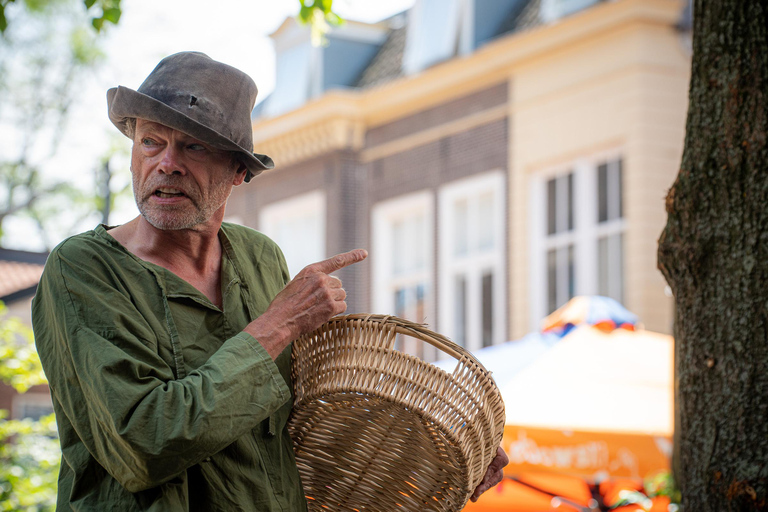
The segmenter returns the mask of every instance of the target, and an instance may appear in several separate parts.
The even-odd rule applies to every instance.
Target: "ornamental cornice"
[[[277,169],[339,150],[359,150],[363,147],[365,130],[363,121],[346,118],[334,118],[320,121],[313,124],[300,127],[262,141],[257,141],[255,151],[266,154],[273,158]]]

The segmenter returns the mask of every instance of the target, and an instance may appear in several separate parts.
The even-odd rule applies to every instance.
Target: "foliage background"
[[[28,419],[18,420],[8,419],[9,411],[0,410],[0,511],[26,512],[55,510],[57,482],[61,455],[54,415],[50,415],[37,420]],[[4,305],[0,304],[0,381],[13,387],[20,393],[26,392],[30,387],[46,382],[38,355],[34,347],[32,330],[17,318],[8,316]]]

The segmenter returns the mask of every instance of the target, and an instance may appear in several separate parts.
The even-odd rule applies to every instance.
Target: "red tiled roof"
[[[44,266],[41,264],[28,263],[12,261],[0,261],[0,297],[4,297],[13,293],[27,289],[36,285],[40,279]]]

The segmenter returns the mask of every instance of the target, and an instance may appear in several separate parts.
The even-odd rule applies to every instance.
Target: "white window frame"
[[[506,341],[506,242],[506,189],[504,172],[499,170],[455,181],[440,188],[439,195],[439,291],[439,331],[456,342],[458,338],[455,328],[453,309],[455,300],[453,281],[459,274],[467,277],[467,292],[466,330],[468,334],[464,344],[468,350],[482,349],[482,275],[488,270],[492,270],[494,275],[493,300],[493,331],[492,346]],[[454,256],[454,223],[452,206],[457,199],[475,197],[490,191],[496,195],[493,212],[495,249],[484,254],[469,254],[463,257]],[[476,224],[476,212],[470,208],[468,226]],[[471,240],[472,230],[470,226],[469,235]]]
[[[300,216],[307,213],[318,215],[320,226],[318,253],[321,259],[326,258],[326,194],[321,189],[304,194],[270,204],[261,209],[259,213],[259,229],[268,236],[272,237],[276,230],[276,226],[287,218]],[[305,266],[318,260],[316,257],[298,258],[293,255],[285,255],[292,278]],[[275,240],[279,246],[281,241]],[[293,263],[297,261],[301,263]]]
[[[574,247],[574,295],[596,295],[598,291],[598,278],[597,263],[598,257],[597,240],[602,237],[627,232],[627,217],[598,224],[597,168],[602,163],[622,160],[622,165],[627,164],[623,157],[627,153],[618,148],[575,160],[571,164],[544,169],[532,176],[529,182],[530,213],[529,218],[529,270],[530,324],[532,329],[538,329],[542,320],[547,314],[547,254],[550,249],[572,243]],[[546,188],[548,180],[573,171],[574,177],[573,231],[547,236],[547,217]],[[626,284],[626,270],[622,280]],[[621,194],[626,198],[626,192],[622,189]],[[626,252],[621,255],[626,260]]]
[[[434,199],[431,191],[421,191],[381,202],[374,206],[372,213],[373,241],[372,261],[373,271],[373,297],[374,311],[383,314],[395,314],[394,291],[400,287],[423,281],[425,285],[425,318],[417,321],[428,323],[434,318],[434,287],[433,283],[434,265]],[[424,215],[426,226],[426,235],[423,240],[426,257],[425,267],[420,273],[398,278],[392,275],[393,262],[392,257],[392,226],[397,220],[420,214]]]

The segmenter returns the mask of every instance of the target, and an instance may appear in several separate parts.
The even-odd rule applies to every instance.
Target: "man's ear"
[[[235,164],[238,166],[234,177],[233,184],[237,186],[243,183],[247,174],[248,170],[245,164],[244,164],[239,158],[235,160]]]

